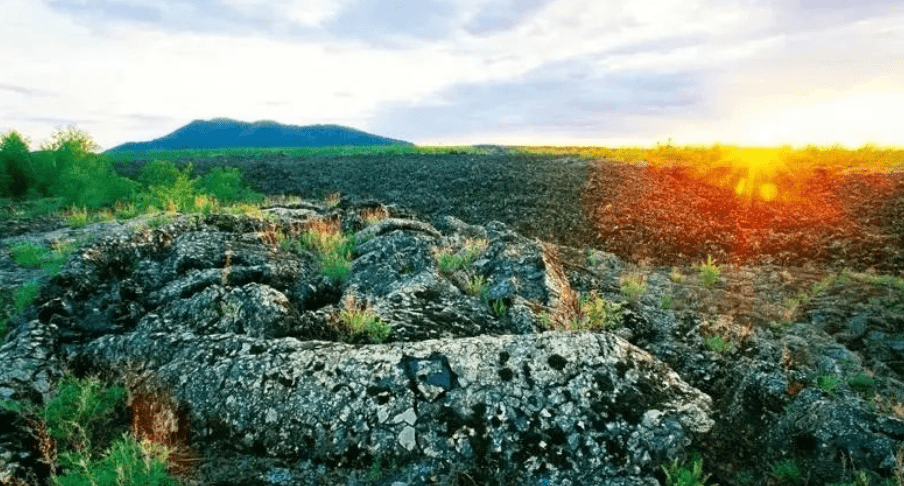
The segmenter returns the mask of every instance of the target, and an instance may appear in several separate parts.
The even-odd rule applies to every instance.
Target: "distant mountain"
[[[196,120],[163,137],[145,142],[128,142],[108,150],[107,153],[120,152],[144,152],[152,150],[175,150],[182,149],[244,147],[256,148],[273,147],[318,147],[352,145],[362,146],[385,145],[414,145],[409,142],[383,137],[340,125],[313,125],[305,126],[285,125],[272,121],[243,122],[226,118],[217,118],[210,120]]]

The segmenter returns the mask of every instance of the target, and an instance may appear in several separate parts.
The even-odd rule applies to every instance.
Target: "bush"
[[[696,456],[691,459],[691,463],[688,467],[680,463],[676,458],[672,463],[667,466],[663,465],[662,469],[665,474],[667,486],[704,486],[710,475],[703,473],[702,464],[702,459]]]
[[[198,187],[204,192],[212,196],[222,203],[248,200],[256,198],[256,194],[252,191],[248,189],[243,180],[242,175],[238,169],[234,167],[215,167],[198,181]]]
[[[0,197],[22,197],[27,193],[29,185],[28,171],[30,166],[30,156],[27,139],[18,132],[13,130],[3,135],[0,139]]]
[[[137,196],[137,204],[143,208],[156,207],[171,211],[190,211],[195,207],[195,197],[201,195],[196,185],[195,180],[191,179],[193,168],[191,164],[186,165],[181,171],[171,162],[156,160],[147,164],[139,177],[139,182],[147,190]]]

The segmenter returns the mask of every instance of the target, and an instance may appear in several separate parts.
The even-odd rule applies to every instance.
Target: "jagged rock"
[[[843,481],[841,455],[876,478],[891,476],[896,443],[904,440],[902,421],[867,411],[868,403],[849,386],[835,395],[820,391],[815,381],[820,372],[856,373],[882,362],[894,386],[899,352],[884,336],[894,331],[895,316],[809,314],[827,325],[796,328],[777,336],[769,329],[749,330],[739,348],[720,354],[708,349],[704,337],[709,328],[695,309],[677,312],[657,308],[658,297],[672,289],[667,268],[649,275],[650,293],[622,310],[621,326],[610,331],[547,332],[546,318],[575,316],[575,294],[592,292],[609,300],[620,300],[619,276],[627,264],[599,250],[588,253],[589,265],[566,257],[570,250],[523,237],[497,221],[478,227],[447,216],[429,224],[393,207],[342,198],[334,208],[305,203],[268,208],[270,219],[217,215],[181,218],[161,228],[111,233],[80,251],[42,292],[39,303],[18,320],[0,353],[0,391],[3,397],[41,402],[66,367],[134,385],[140,381],[171,398],[182,414],[182,432],[203,458],[195,467],[201,484],[353,484],[376,462],[396,462],[381,484],[659,484],[661,465],[701,450],[721,484],[745,484],[734,475],[739,471],[766,477],[773,462],[791,456],[821,481]],[[352,234],[357,244],[347,277],[325,277],[317,251],[282,246],[318,223]],[[349,313],[366,310],[391,329],[385,341],[350,332]],[[441,249],[462,256],[478,239],[486,242],[463,268],[441,269],[436,256]],[[382,212],[387,217],[371,223],[364,211]],[[472,288],[477,276],[486,284],[481,292]]]

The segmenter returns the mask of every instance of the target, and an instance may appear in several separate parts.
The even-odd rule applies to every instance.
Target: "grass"
[[[487,243],[486,239],[466,239],[462,250],[458,252],[454,252],[448,249],[440,249],[435,252],[435,255],[440,272],[444,274],[449,274],[471,265],[475,261],[477,256],[486,249]]]
[[[841,379],[838,375],[834,374],[826,373],[827,374],[822,374],[817,377],[817,386],[825,392],[830,394],[834,394],[838,389],[841,383]]]
[[[804,483],[804,479],[799,467],[794,459],[789,459],[777,462],[772,465],[771,472],[773,477],[779,484],[786,485],[798,485]]]
[[[392,332],[391,326],[381,321],[369,306],[360,309],[353,299],[349,299],[346,305],[346,309],[340,313],[340,320],[345,326],[348,333],[348,339],[353,341],[361,337],[365,338],[372,343],[382,343]]]
[[[469,295],[477,296],[482,298],[485,295],[487,287],[487,282],[484,276],[473,276],[467,280],[466,285],[466,290]]]
[[[40,268],[52,274],[57,273],[76,248],[79,243],[79,241],[61,241],[54,243],[50,249],[25,241],[12,244],[9,248],[9,255],[13,262],[22,267],[26,268],[35,269]]]
[[[729,354],[734,351],[734,347],[730,340],[727,340],[721,336],[716,335],[705,338],[705,344],[709,350],[719,354]]]
[[[0,344],[9,332],[9,323],[11,319],[26,309],[37,297],[40,291],[40,284],[36,281],[32,281],[24,284],[6,293],[0,301],[3,304],[0,307]]]
[[[318,220],[309,223],[308,228],[297,240],[287,239],[282,243],[282,247],[290,251],[311,251],[317,256],[322,274],[337,282],[343,281],[350,273],[350,266],[351,260],[356,250],[356,243],[354,238],[340,233],[338,222],[333,220]]]
[[[710,475],[703,473],[702,459],[698,456],[691,457],[690,464],[682,464],[676,459],[672,462],[666,465],[661,466],[666,478],[666,486],[705,486]]]
[[[620,279],[620,290],[623,296],[632,304],[636,304],[640,299],[648,290],[648,286],[643,275],[635,273],[633,273]]]
[[[165,448],[146,442],[138,442],[133,436],[126,434],[116,437],[114,433],[117,412],[123,408],[126,395],[125,389],[120,386],[107,387],[96,378],[79,379],[67,374],[57,385],[56,392],[41,408],[29,402],[3,401],[0,406],[16,413],[25,420],[36,430],[42,459],[52,466],[51,484],[65,486],[107,486],[176,485],[180,483],[169,475],[168,452]]]
[[[702,285],[708,289],[712,289],[715,285],[722,273],[722,267],[715,264],[715,262],[709,255],[706,262],[701,262],[700,264],[694,265],[694,269],[698,271]]]
[[[591,330],[615,329],[622,324],[623,316],[623,304],[606,300],[594,292],[575,297],[573,291],[566,291],[560,298],[563,304],[559,310],[554,316],[544,312],[539,315],[546,329],[577,332]]]

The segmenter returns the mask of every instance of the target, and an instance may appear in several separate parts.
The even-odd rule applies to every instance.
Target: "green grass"
[[[340,282],[346,279],[350,273],[351,261],[356,251],[357,243],[355,237],[339,233],[338,223],[329,221],[314,221],[309,224],[309,228],[297,239],[286,239],[280,244],[284,250],[296,252],[301,251],[309,251],[315,254],[319,262],[321,273],[336,282]]]
[[[804,478],[796,462],[792,459],[786,460],[774,463],[771,470],[773,478],[778,481],[778,484],[787,485],[798,485],[804,483]]]
[[[691,459],[690,464],[683,464],[677,459],[667,465],[661,466],[666,478],[666,486],[705,486],[710,474],[703,474],[703,463],[701,458],[695,456]]]
[[[721,336],[710,336],[705,339],[705,344],[709,350],[719,354],[728,354],[734,351],[734,347],[731,342],[727,340]]]
[[[721,266],[716,265],[714,260],[710,257],[708,257],[707,262],[703,262],[694,266],[694,269],[698,271],[703,287],[711,290],[721,275],[723,270]]]
[[[471,265],[475,261],[477,256],[486,249],[487,243],[486,239],[466,239],[463,249],[458,252],[454,252],[448,249],[440,249],[436,251],[436,259],[440,272],[444,274],[449,274]]]
[[[50,249],[28,242],[19,242],[12,244],[9,248],[9,255],[13,262],[22,267],[26,268],[35,269],[40,268],[52,274],[57,273],[62,267],[65,262],[74,251],[79,242],[73,241],[64,241],[56,244]]]
[[[620,288],[621,292],[630,303],[636,304],[640,299],[648,290],[648,285],[645,283],[643,275],[637,274],[631,274],[622,278],[620,284]]]
[[[818,387],[827,393],[832,394],[836,392],[841,383],[841,379],[838,375],[826,373],[821,375],[817,377],[817,383]]]
[[[392,330],[391,326],[381,321],[370,308],[360,309],[356,309],[353,302],[348,308],[340,313],[340,319],[347,327],[350,334],[349,339],[354,340],[360,336],[364,336],[372,343],[380,343],[390,336]]]
[[[110,486],[179,485],[177,481],[169,475],[167,463],[168,452],[161,447],[138,442],[128,434],[118,437],[114,435],[117,411],[122,410],[126,396],[126,390],[120,386],[107,387],[96,378],[79,379],[67,374],[57,385],[55,394],[40,407],[29,402],[15,401],[3,401],[0,406],[18,414],[51,439],[52,443],[42,441],[41,454],[46,461],[55,462],[55,472],[51,478],[52,484],[64,486]]]
[[[6,291],[4,296],[0,300],[0,344],[6,336],[9,331],[9,323],[11,319],[26,309],[37,297],[40,291],[40,284],[36,281],[32,281],[24,284],[12,290]]]

